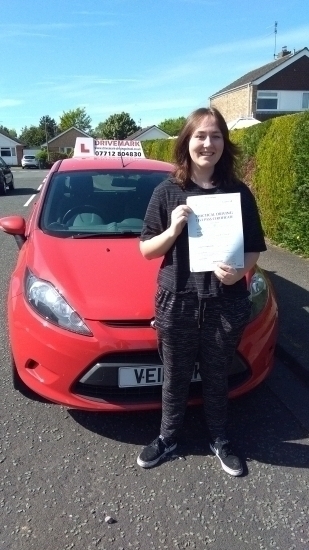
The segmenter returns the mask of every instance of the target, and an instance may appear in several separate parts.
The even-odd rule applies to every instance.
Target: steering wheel
[[[88,213],[97,214],[102,220],[101,215],[101,214],[97,208],[91,205],[82,205],[71,208],[64,215],[61,223],[66,224],[70,218],[76,215],[84,213]]]

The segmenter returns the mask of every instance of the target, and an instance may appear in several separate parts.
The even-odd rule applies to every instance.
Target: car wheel
[[[12,379],[14,389],[24,394],[31,394],[32,390],[25,384],[19,375],[17,369],[12,353],[11,354],[11,359]]]
[[[11,191],[15,189],[14,180],[13,175],[11,181],[8,186]]]
[[[0,179],[0,195],[5,195],[6,193],[6,185],[5,178],[2,176]]]

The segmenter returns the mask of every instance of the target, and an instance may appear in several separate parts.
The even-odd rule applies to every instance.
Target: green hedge
[[[239,174],[252,189],[256,197],[260,211],[264,230],[267,237],[276,244],[286,247],[294,252],[309,256],[309,119],[309,112],[291,115],[274,118],[262,123],[240,131],[235,131],[231,133],[232,140],[241,147],[241,161],[239,167]]]
[[[166,162],[174,162],[174,155],[173,157],[175,141],[176,140],[172,139],[163,140],[165,139],[157,139],[153,140],[143,141],[143,148],[145,156],[148,158],[165,161]]]
[[[277,117],[247,128],[231,131],[231,140],[239,146],[240,154],[237,171],[239,176],[252,190],[257,200],[266,237],[276,244],[286,247],[292,251],[309,257],[309,112]],[[172,162],[175,140],[152,140],[143,142],[145,157]]]
[[[298,252],[303,253],[309,256],[309,112],[305,112],[301,117],[298,117],[294,130],[292,148],[292,155],[293,163],[290,167],[294,182],[289,198],[289,202],[282,225],[280,238],[283,244],[292,250]]]

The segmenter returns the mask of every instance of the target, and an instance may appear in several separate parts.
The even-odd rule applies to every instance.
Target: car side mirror
[[[11,216],[5,217],[0,219],[0,229],[6,233],[13,235],[19,248],[20,249],[26,240],[25,231],[26,233],[26,223],[24,218],[20,216]]]

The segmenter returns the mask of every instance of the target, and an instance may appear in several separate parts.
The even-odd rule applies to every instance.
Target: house
[[[6,163],[7,165],[11,166],[15,166],[20,165],[23,154],[24,145],[21,141],[14,137],[14,138],[3,132],[0,132],[0,155]]]
[[[49,152],[65,153],[68,154],[74,150],[76,139],[78,137],[93,137],[85,132],[73,126],[70,128],[59,134],[55,137],[46,142],[41,145],[41,148],[48,149]]]
[[[171,136],[156,126],[152,125],[145,128],[141,129],[130,135],[125,139],[130,140],[134,140],[143,141],[157,139],[167,139]]]
[[[309,108],[309,51],[307,47],[292,54],[285,46],[275,60],[246,74],[214,94],[210,98],[210,106],[218,108],[228,122],[243,117],[253,117],[260,121],[279,116],[303,111]]]

